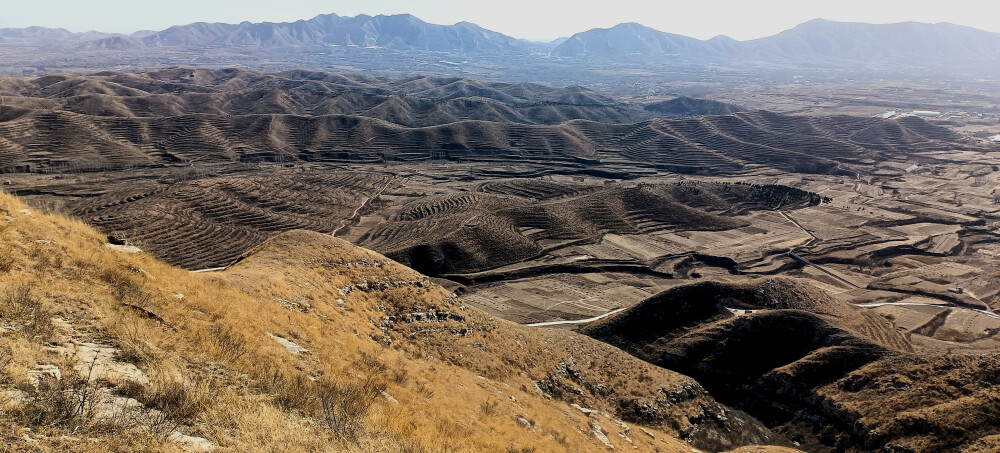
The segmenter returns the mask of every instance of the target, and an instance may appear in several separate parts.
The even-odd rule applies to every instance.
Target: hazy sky
[[[621,22],[637,22],[663,31],[707,39],[722,33],[741,40],[768,36],[815,18],[880,23],[908,21],[949,22],[1000,32],[1000,2],[989,0],[642,0],[568,1],[534,0],[176,0],[154,2],[139,0],[3,0],[0,27],[24,27],[33,25],[66,28],[72,31],[132,32],[143,29],[159,30],[172,25],[195,22],[288,21],[311,18],[319,14],[335,13],[339,15],[411,13],[430,23],[449,24],[465,20],[518,38],[551,39],[598,27],[609,27]]]

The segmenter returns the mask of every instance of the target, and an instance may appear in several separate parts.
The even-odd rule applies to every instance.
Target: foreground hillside
[[[377,254],[320,233],[293,231],[270,239],[223,273],[195,274],[166,265],[129,247],[107,246],[105,238],[78,221],[32,211],[10,195],[0,195],[0,442],[7,451],[113,450],[418,451],[603,451],[613,448],[640,451],[726,450],[749,444],[782,441],[750,417],[715,402],[694,379],[634,359],[615,348],[570,332],[539,330],[518,326],[455,303],[449,294],[420,275]]]

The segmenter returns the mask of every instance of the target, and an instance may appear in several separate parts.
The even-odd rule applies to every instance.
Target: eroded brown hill
[[[711,231],[746,226],[730,216],[744,211],[802,207],[819,203],[820,196],[785,186],[755,186],[743,184],[644,184],[639,186],[554,184],[535,179],[492,179],[478,185],[475,191],[434,194],[415,193],[394,203],[390,195],[412,193],[406,178],[389,173],[317,169],[306,171],[235,172],[231,174],[186,175],[183,171],[104,184],[85,180],[65,186],[61,184],[20,192],[46,199],[66,200],[62,207],[116,238],[138,245],[170,263],[195,270],[229,265],[244,252],[280,232],[299,228],[328,234],[341,231],[347,220],[382,210],[388,218],[357,239],[357,244],[381,252],[428,275],[462,274],[496,268],[535,257],[548,247],[574,242],[594,242],[606,233],[629,234],[676,229]]]
[[[781,206],[792,209],[821,202],[818,195],[782,186],[755,186],[739,184],[645,184],[634,187],[578,187],[547,184],[543,181],[510,179],[481,185],[478,192],[429,197],[404,205],[396,215],[376,227],[362,238],[360,244],[381,251],[397,260],[430,275],[473,273],[523,261],[538,255],[548,246],[570,242],[596,242],[602,234],[636,234],[669,229],[711,231],[747,226],[730,215],[743,210],[772,209]]]
[[[636,166],[699,173],[729,173],[752,165],[791,171],[828,173],[884,158],[887,154],[962,147],[961,139],[944,129],[916,118],[893,120],[841,116],[813,118],[760,112],[691,118],[649,119],[654,113],[635,105],[622,104],[579,87],[555,88],[529,84],[504,84],[427,77],[393,80],[351,75],[298,72],[272,74],[231,70],[172,69],[133,74],[101,73],[90,76],[53,75],[34,79],[0,79],[0,168],[38,170],[135,167],[199,163],[274,160],[375,162],[422,159],[539,161],[560,165],[596,164],[605,161],[624,161]]]
[[[869,451],[882,448],[892,451],[947,451],[996,448],[997,427],[997,358],[992,356],[919,356],[912,353],[912,346],[887,320],[835,299],[806,284],[784,279],[766,279],[737,284],[703,283],[672,289],[625,311],[585,327],[582,332],[622,348],[648,361],[695,376],[717,397],[763,419],[766,423],[815,451]]]

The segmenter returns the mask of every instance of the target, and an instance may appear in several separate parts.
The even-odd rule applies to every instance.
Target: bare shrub
[[[430,451],[415,441],[408,439],[397,439],[398,443],[395,447],[396,448],[395,452],[400,453],[426,453]]]
[[[416,382],[412,389],[416,392],[420,394],[429,399],[434,397],[435,393],[436,393],[433,387],[428,385],[428,382],[421,380]]]
[[[519,448],[515,446],[511,446],[507,448],[507,453],[535,453],[536,449],[533,447],[523,447]]]
[[[149,304],[152,298],[150,294],[144,289],[142,284],[135,279],[134,272],[118,268],[116,269],[110,269],[104,273],[104,278],[110,285],[113,297],[119,302],[126,305],[130,305],[135,307],[146,308]]]
[[[34,425],[56,425],[76,427],[85,426],[93,419],[96,408],[100,401],[100,397],[97,384],[91,378],[90,374],[95,364],[91,364],[90,370],[85,378],[74,374],[70,375],[65,375],[60,378],[55,376],[46,376],[38,380],[37,386],[28,389],[27,396],[19,414],[28,423]]]
[[[145,332],[146,327],[141,325],[139,320],[129,316],[126,316],[114,326],[114,335],[119,348],[118,357],[124,361],[136,364],[141,364],[155,361],[156,354],[152,345],[147,341]]]
[[[123,404],[118,407],[106,418],[94,423],[95,427],[103,431],[127,430],[131,432],[138,432],[151,437],[160,441],[166,440],[181,424],[169,417],[166,413],[156,410],[151,410],[142,406],[136,406]]]
[[[564,446],[568,446],[568,442],[567,435],[563,432],[553,429],[546,429],[544,434],[546,434],[559,444]]]
[[[388,368],[382,360],[380,355],[361,351],[360,354],[360,358],[357,364],[366,375],[378,376],[383,375],[387,372]]]
[[[32,242],[27,248],[27,254],[34,262],[33,267],[38,270],[55,269],[59,269],[63,267],[63,260],[64,256],[62,252],[47,242]]]
[[[25,286],[20,286],[9,288],[0,295],[0,321],[15,324],[19,333],[25,338],[31,340],[37,339],[43,342],[52,336],[54,329],[51,320],[51,315],[37,298],[33,296],[29,287]]]
[[[403,360],[399,359],[394,367],[389,370],[389,376],[394,384],[400,386],[404,386],[408,383],[409,379],[409,373]]]
[[[338,437],[346,441],[356,440],[363,431],[365,420],[371,409],[386,387],[382,381],[372,375],[362,380],[355,381],[323,380],[316,384],[317,397],[321,410],[322,422]]]

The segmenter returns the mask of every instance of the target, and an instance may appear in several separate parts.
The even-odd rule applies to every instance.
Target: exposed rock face
[[[600,425],[598,425],[595,421],[591,421],[590,423],[593,433],[598,440],[602,442],[605,446],[611,450],[615,449],[614,445],[610,441],[607,436],[603,431]]]

